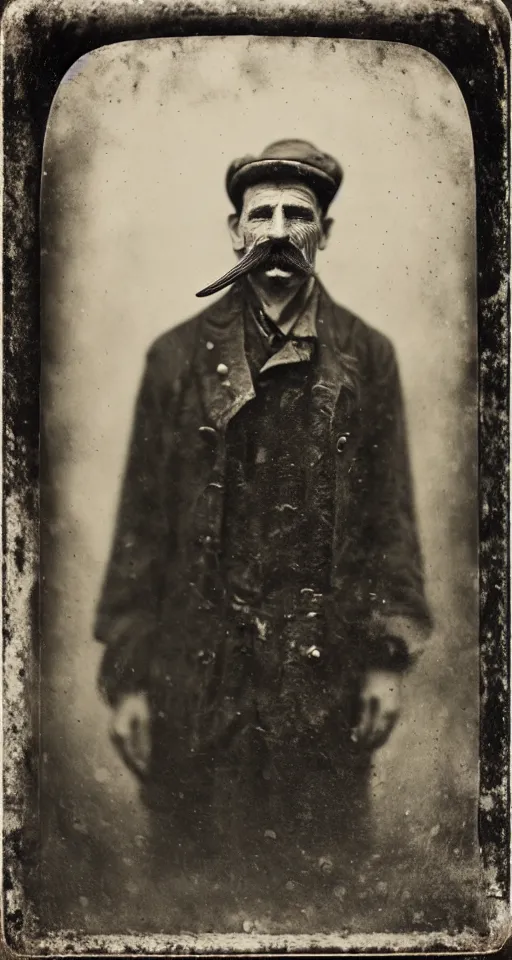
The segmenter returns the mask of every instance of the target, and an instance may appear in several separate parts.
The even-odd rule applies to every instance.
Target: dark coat
[[[199,714],[208,716],[216,647],[226,631],[220,552],[226,466],[226,429],[230,420],[255,394],[244,350],[242,287],[235,285],[226,295],[197,316],[165,333],[151,346],[138,398],[112,552],[97,615],[96,637],[107,645],[100,678],[105,694],[112,703],[123,690],[148,689],[158,713],[171,723],[185,752],[202,735],[189,736]],[[387,338],[332,301],[322,287],[317,320],[318,341],[312,391],[314,410],[310,447],[305,453],[312,467],[311,488],[315,490],[315,469],[321,482],[323,457],[334,460],[334,522],[327,534],[333,539],[329,595],[324,600],[323,611],[332,658],[321,661],[326,672],[320,686],[324,696],[326,676],[333,690],[359,670],[374,665],[404,668],[419,652],[430,626],[414,512],[402,397],[394,349]],[[286,628],[311,642],[311,612],[305,608],[282,616],[303,626]],[[228,383],[216,371],[220,363],[229,369]]]

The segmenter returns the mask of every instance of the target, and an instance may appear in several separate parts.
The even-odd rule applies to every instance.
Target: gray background
[[[437,60],[418,48],[381,42],[241,37],[141,41],[104,47],[77,62],[63,80],[53,104],[45,144],[42,209],[43,433],[43,562],[44,570],[42,714],[43,786],[42,792],[43,838],[42,903],[47,926],[107,931],[181,925],[179,910],[172,920],[168,895],[148,887],[144,862],[145,820],[134,781],[115,754],[107,737],[108,712],[94,688],[101,651],[91,638],[94,610],[107,558],[134,400],[146,348],[156,335],[200,309],[195,291],[228,269],[233,259],[225,223],[230,207],[223,188],[226,168],[234,157],[258,152],[275,138],[303,136],[340,158],[346,181],[331,210],[336,222],[328,250],[318,256],[319,274],[332,296],[391,337],[397,349],[405,392],[420,531],[436,628],[428,652],[406,685],[403,718],[390,743],[376,755],[373,797],[384,850],[408,846],[411,862],[393,903],[362,902],[362,925],[376,931],[394,913],[421,927],[429,892],[458,889],[453,916],[475,888],[477,865],[478,670],[475,220],[472,139],[464,102],[453,78]],[[397,881],[389,859],[389,884]]]

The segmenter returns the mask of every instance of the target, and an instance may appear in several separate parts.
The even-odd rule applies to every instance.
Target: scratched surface
[[[421,534],[426,558],[429,591],[437,626],[428,654],[407,688],[403,723],[376,763],[374,801],[381,834],[381,863],[360,867],[355,904],[332,903],[322,918],[322,932],[365,935],[353,945],[362,950],[385,930],[395,935],[394,945],[435,945],[436,937],[474,928],[459,944],[471,944],[486,927],[476,824],[478,785],[478,655],[476,415],[476,306],[474,177],[470,130],[463,99],[451,76],[434,60],[415,48],[370,42],[184,38],[104,48],[73,67],[59,90],[46,139],[43,187],[42,283],[44,367],[42,405],[46,434],[43,537],[46,569],[42,674],[42,844],[34,857],[42,866],[38,907],[45,939],[70,931],[67,947],[75,952],[85,934],[181,934],[184,950],[198,945],[186,932],[241,934],[253,922],[252,950],[266,933],[292,936],[318,933],[318,917],[295,915],[285,894],[277,909],[239,912],[225,905],[195,916],[209,878],[172,875],[167,888],[151,888],[145,856],[145,818],[132,780],[112,752],[105,735],[107,714],[93,689],[99,654],[90,636],[93,611],[107,550],[133,399],[145,349],[156,334],[196,310],[193,292],[203,280],[224,271],[230,259],[223,223],[228,209],[222,188],[224,170],[231,157],[257,149],[287,131],[309,137],[341,157],[347,182],[333,212],[338,225],[319,272],[332,295],[392,337],[398,350],[404,379]]]
[[[337,222],[329,249],[319,263],[319,273],[332,295],[394,338],[403,372],[429,593],[437,626],[430,650],[408,686],[406,707],[399,731],[375,762],[374,783],[376,818],[395,855],[357,870],[360,923],[373,931],[388,923],[416,929],[468,922],[478,877],[476,822],[478,743],[476,540],[476,327],[474,181],[471,136],[464,103],[451,76],[436,61],[414,48],[368,42],[227,38],[195,38],[117,45],[93,53],[72,68],[59,89],[47,133],[43,179],[43,340],[52,344],[52,362],[45,367],[43,405],[55,507],[48,536],[42,745],[45,756],[43,795],[49,815],[43,842],[47,922],[101,931],[140,924],[146,929],[209,928],[212,916],[195,917],[187,902],[196,884],[203,899],[211,878],[171,872],[167,890],[148,889],[141,870],[145,825],[132,780],[113,753],[106,735],[107,717],[94,687],[99,652],[91,638],[91,621],[106,560],[135,391],[145,348],[159,332],[198,310],[193,291],[232,263],[225,221],[230,208],[222,184],[230,157],[253,151],[285,130],[323,145],[342,160],[346,173],[341,197],[329,211]],[[255,919],[272,929],[295,924],[310,932],[316,918],[301,916],[283,882],[283,901],[275,916]],[[415,853],[414,875],[400,873],[399,849],[407,837]],[[322,923],[347,926],[347,911],[339,894]],[[225,904],[224,929],[241,929],[246,916]],[[100,870],[108,893],[92,890]],[[165,905],[173,892],[177,902],[171,914]],[[445,877],[435,888],[442,858]]]

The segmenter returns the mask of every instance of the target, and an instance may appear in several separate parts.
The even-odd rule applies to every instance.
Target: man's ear
[[[240,230],[240,219],[237,213],[228,215],[228,227],[230,234],[234,251],[237,252],[241,251],[244,247],[244,239]]]
[[[330,236],[332,228],[334,222],[332,218],[324,218],[322,221],[322,234],[318,244],[318,249],[323,250],[325,249],[328,243]]]

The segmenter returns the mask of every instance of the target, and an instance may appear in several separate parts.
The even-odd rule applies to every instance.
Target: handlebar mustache
[[[240,277],[254,270],[256,266],[261,266],[267,263],[273,266],[290,267],[306,276],[311,275],[313,268],[298,248],[289,241],[264,240],[254,245],[236,265],[218,279],[196,293],[196,297],[205,297],[217,292],[231,284]]]

